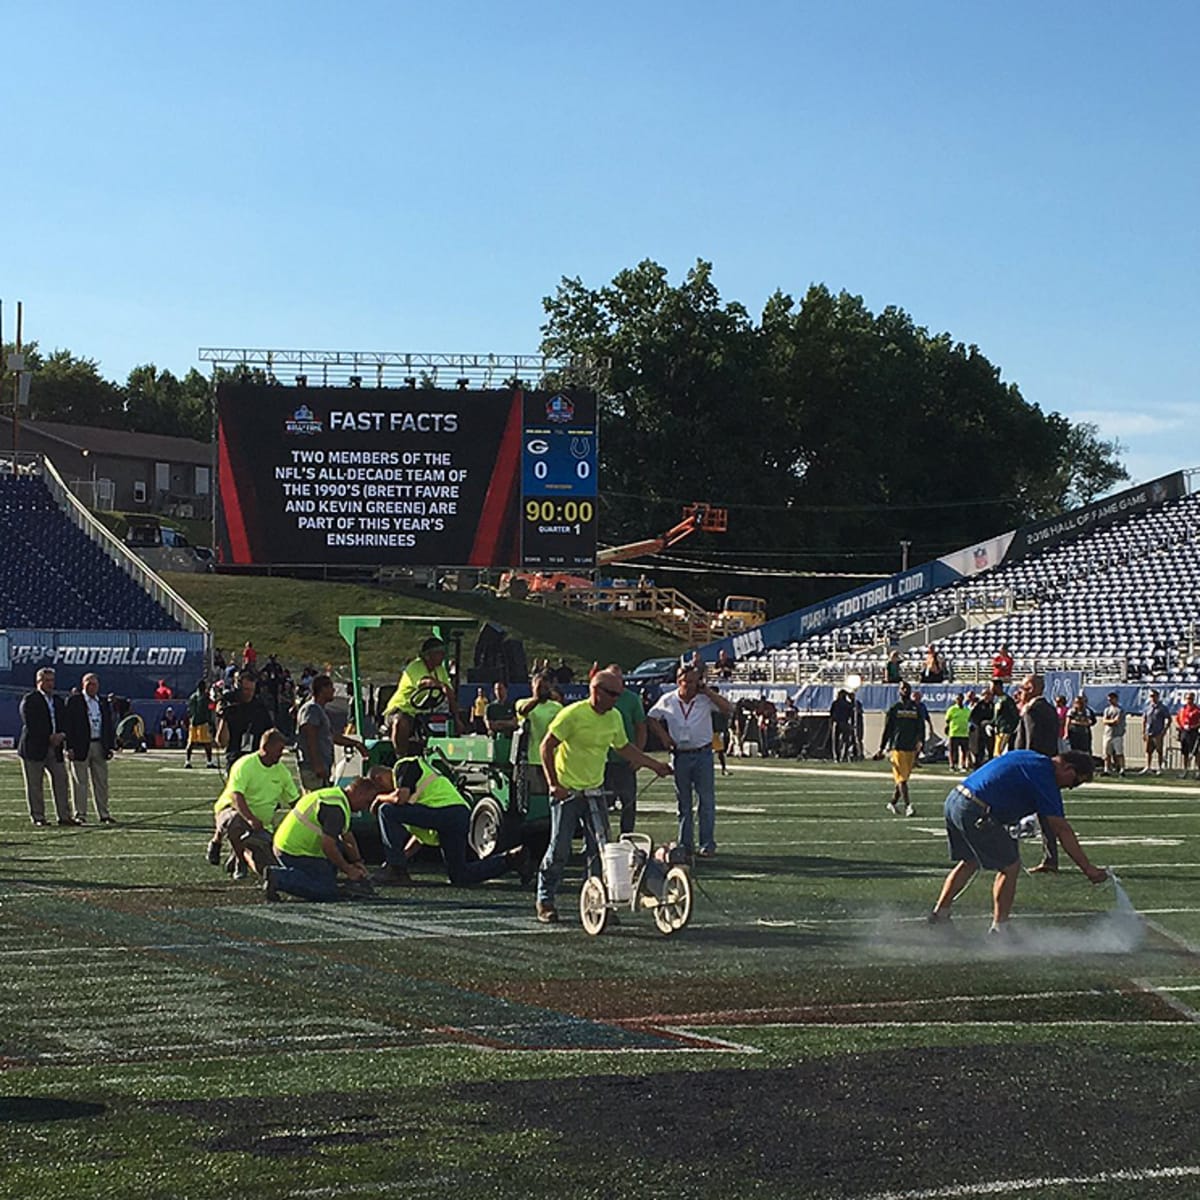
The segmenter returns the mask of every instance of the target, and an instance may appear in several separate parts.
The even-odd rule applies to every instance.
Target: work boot
[[[210,866],[217,866],[220,864],[221,852],[221,841],[213,839],[207,844],[206,853],[206,860]]]
[[[545,924],[557,923],[559,919],[558,911],[553,904],[548,902],[536,901],[536,917],[539,922]]]
[[[276,885],[275,874],[275,868],[270,867],[265,870],[262,888],[265,901],[271,903],[280,902],[280,896]]]
[[[370,875],[370,884],[377,886],[413,886],[413,880],[406,867],[390,864],[386,864]]]

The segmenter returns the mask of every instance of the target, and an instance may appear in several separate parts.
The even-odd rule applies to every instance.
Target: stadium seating
[[[100,629],[175,630],[180,626],[135,580],[65,516],[40,478],[30,476],[0,478],[0,627],[39,629]]]
[[[935,641],[957,679],[986,678],[995,651],[1006,643],[1016,660],[1016,670],[1082,669],[1095,679],[1156,679],[1174,683],[1200,683],[1200,494],[1193,494],[1022,560],[992,570],[813,637],[739,662],[735,677],[745,680],[834,681],[854,672],[867,680],[881,680],[888,646],[898,641]],[[917,677],[924,649],[913,645],[904,654],[904,677]],[[956,617],[966,627],[939,637],[935,626]]]

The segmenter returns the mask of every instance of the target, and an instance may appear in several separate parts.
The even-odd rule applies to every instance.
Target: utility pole
[[[20,411],[21,407],[28,404],[29,392],[29,375],[25,369],[25,359],[22,350],[23,304],[18,300],[17,306],[15,352],[8,355],[6,363],[7,370],[13,374],[13,401],[11,446],[12,450],[12,473],[14,477],[18,475],[18,462]]]
[[[909,564],[909,551],[912,544],[910,540],[901,540],[899,543],[901,551],[901,571],[904,572],[908,570]]]

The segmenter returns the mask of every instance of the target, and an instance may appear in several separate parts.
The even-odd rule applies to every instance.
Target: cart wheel
[[[492,796],[486,796],[477,803],[471,813],[469,832],[469,844],[479,858],[485,858],[495,852],[499,843],[504,814],[500,805]]]
[[[693,893],[691,879],[687,870],[679,866],[675,866],[668,871],[664,887],[663,898],[653,911],[656,924],[662,934],[669,935],[685,927],[691,917],[693,902]]]
[[[593,876],[586,879],[580,892],[580,915],[583,928],[589,935],[596,936],[603,932],[607,925],[609,917],[606,891],[602,880],[598,877]]]

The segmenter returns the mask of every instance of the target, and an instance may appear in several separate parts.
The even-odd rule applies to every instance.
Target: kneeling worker
[[[244,755],[235,762],[229,774],[224,790],[214,806],[215,833],[207,848],[207,861],[214,866],[220,862],[222,839],[228,838],[232,854],[230,868],[234,879],[246,878],[248,859],[260,876],[274,860],[270,830],[273,826],[277,807],[289,808],[300,796],[290,770],[281,761],[287,740],[278,729],[269,729],[261,735],[257,753]]]
[[[947,877],[929,919],[934,925],[949,919],[951,905],[980,867],[997,872],[993,888],[993,932],[1001,930],[1011,914],[1020,868],[1019,846],[1007,828],[1035,813],[1056,836],[1065,851],[1094,885],[1108,879],[1107,870],[1092,865],[1065,817],[1061,791],[1092,780],[1094,768],[1090,754],[1068,750],[1051,758],[1030,750],[1014,750],[992,760],[955,785],[947,797],[944,808],[950,855],[956,864]]]
[[[422,844],[439,846],[451,884],[468,888],[518,868],[525,883],[532,878],[529,856],[522,846],[470,862],[467,858],[471,805],[450,780],[438,772],[420,757],[407,757],[394,765],[396,790],[376,797],[371,809],[378,814],[380,830],[385,849],[385,866],[372,876],[371,883],[383,885],[403,885],[410,882],[406,862],[410,835]]]
[[[332,901],[338,899],[337,878],[340,871],[352,882],[365,881],[367,873],[350,827],[352,813],[366,811],[383,787],[371,778],[358,778],[345,788],[335,787],[319,789],[302,796],[280,823],[274,838],[274,850],[280,866],[268,868],[264,875],[264,893],[268,901],[278,900],[280,891],[314,901]]]

